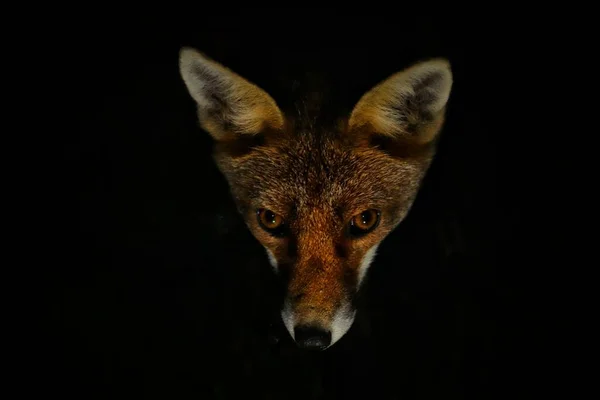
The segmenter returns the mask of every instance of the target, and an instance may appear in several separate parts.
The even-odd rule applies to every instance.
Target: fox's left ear
[[[258,134],[268,129],[276,130],[281,129],[284,123],[284,117],[273,98],[259,87],[202,53],[192,48],[185,47],[180,50],[179,61],[180,73],[189,93],[198,106],[198,114],[201,126],[214,138],[219,141],[232,139],[233,140]]]
[[[391,76],[374,87],[359,100],[351,114],[348,123],[348,127],[351,133],[360,133],[368,135],[376,135],[389,139],[398,139],[404,143],[419,145],[430,143],[435,139],[443,124],[447,102],[452,88],[453,78],[449,62],[445,59],[439,58],[421,62]]]

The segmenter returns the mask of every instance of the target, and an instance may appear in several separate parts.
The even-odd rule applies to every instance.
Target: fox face
[[[183,48],[180,53],[180,72],[186,87],[197,106],[200,126],[215,139],[214,160],[228,182],[233,198],[250,231],[265,249],[273,269],[280,275],[287,290],[281,313],[283,322],[290,335],[301,348],[326,349],[343,337],[352,325],[356,311],[353,301],[381,242],[407,215],[419,190],[420,184],[435,154],[436,142],[444,122],[446,107],[452,87],[452,75],[449,63],[443,59],[432,59],[415,64],[387,78],[362,96],[348,115],[343,115],[332,124],[315,124],[314,120],[298,118],[297,113],[282,111],[274,99],[259,87],[195,49]]]

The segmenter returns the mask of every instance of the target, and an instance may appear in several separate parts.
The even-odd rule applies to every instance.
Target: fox
[[[195,47],[184,46],[179,49],[179,73],[187,92],[195,104],[197,125],[213,138],[212,159],[227,183],[236,207],[252,235],[264,248],[269,265],[284,283],[284,298],[278,312],[285,328],[300,349],[323,351],[337,343],[352,327],[356,314],[355,298],[382,242],[408,215],[437,151],[453,85],[453,75],[449,59],[442,57],[423,59],[399,70],[368,89],[346,114],[337,116],[332,123],[321,123],[297,110],[285,109],[265,90]]]

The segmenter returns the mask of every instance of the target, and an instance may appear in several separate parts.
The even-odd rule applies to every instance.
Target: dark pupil
[[[372,217],[371,213],[369,212],[365,212],[361,214],[361,223],[366,226],[367,226],[370,224]]]
[[[276,217],[274,213],[270,211],[266,211],[265,216],[265,218],[268,224],[270,225],[275,224],[276,221],[275,220]]]

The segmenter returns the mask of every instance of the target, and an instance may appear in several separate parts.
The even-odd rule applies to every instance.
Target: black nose
[[[299,326],[294,328],[295,340],[299,347],[306,349],[322,350],[329,346],[331,342],[331,332],[316,327],[308,326]]]

